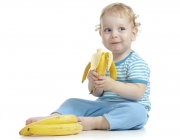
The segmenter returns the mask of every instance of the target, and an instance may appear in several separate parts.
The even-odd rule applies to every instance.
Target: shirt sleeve
[[[128,82],[133,83],[140,83],[147,84],[149,82],[150,74],[150,70],[147,64],[144,60],[137,60],[133,62],[129,65],[128,74],[127,72],[128,76]]]

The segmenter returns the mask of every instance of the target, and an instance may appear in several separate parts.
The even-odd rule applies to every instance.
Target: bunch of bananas
[[[101,49],[97,49],[97,53],[96,53],[92,55],[91,62],[88,63],[84,71],[82,79],[82,83],[83,83],[87,76],[89,69],[92,70],[96,70],[97,74],[101,76],[105,76],[107,71],[110,71],[110,77],[114,79],[115,81],[117,77],[117,74],[116,67],[113,60],[113,56],[112,53],[108,52],[106,52],[104,48],[99,48]],[[94,93],[96,89],[95,90],[95,86],[91,92],[92,93]]]
[[[76,134],[82,131],[82,125],[81,125],[77,123],[78,121],[77,117],[73,115],[57,115],[59,116],[54,116],[38,121],[25,126],[24,128],[20,130],[19,134],[23,136],[27,136],[34,135],[55,136],[67,135]]]

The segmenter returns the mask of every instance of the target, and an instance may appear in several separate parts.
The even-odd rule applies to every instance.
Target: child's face
[[[134,29],[133,30],[132,25],[127,18],[121,18],[116,16],[106,15],[101,19],[101,27],[100,34],[102,38],[102,42],[106,48],[112,52],[113,54],[116,53],[124,55],[129,54],[129,53],[131,50],[131,42],[134,41],[135,41],[137,32],[138,31]]]

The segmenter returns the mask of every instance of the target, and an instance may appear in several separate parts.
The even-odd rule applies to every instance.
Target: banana
[[[60,124],[64,124],[73,123],[77,123],[78,121],[77,117],[73,115],[57,115],[59,116],[54,116],[44,119],[41,120],[30,124],[25,126],[25,127],[20,130],[19,134],[24,136],[28,136],[33,135],[27,130],[31,127],[37,125],[45,125]]]
[[[87,76],[89,69],[92,70],[96,70],[97,74],[101,76],[105,76],[107,71],[110,71],[110,77],[114,79],[115,81],[117,77],[117,74],[116,67],[113,60],[113,56],[112,53],[108,52],[106,52],[104,48],[99,48],[98,50],[97,48],[97,53],[93,54],[91,58],[91,62],[88,63],[84,71],[82,79],[82,83],[83,83]],[[96,89],[94,87],[91,92],[92,93],[94,93]]]
[[[91,66],[91,62],[89,62],[86,67],[83,74],[82,83],[83,83],[87,76],[87,74]]]
[[[46,125],[35,125],[33,126],[28,129],[31,134],[37,135],[52,136],[57,136],[66,135],[75,134],[79,133],[82,129],[82,126],[80,124],[76,123],[70,123],[68,124],[62,124]]]

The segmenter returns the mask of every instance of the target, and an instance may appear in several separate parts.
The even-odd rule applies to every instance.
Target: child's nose
[[[112,38],[117,38],[117,32],[116,31],[112,31]]]

